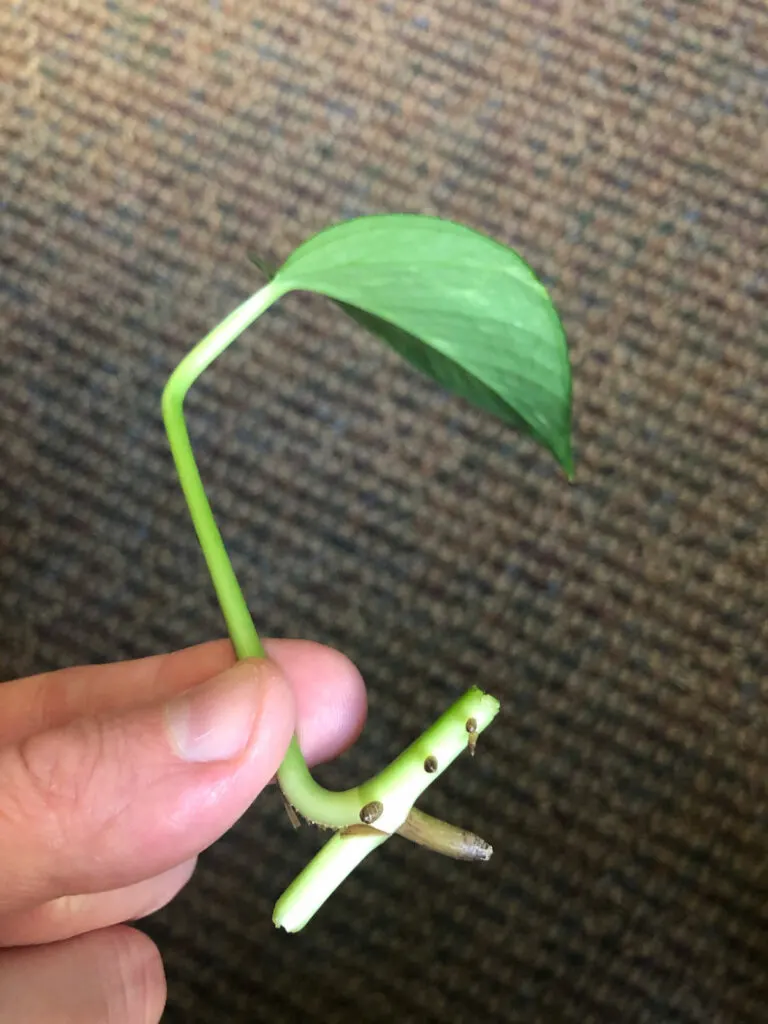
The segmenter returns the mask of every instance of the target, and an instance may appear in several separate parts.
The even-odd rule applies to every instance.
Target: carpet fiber
[[[0,344],[0,666],[4,677],[77,663],[146,655],[222,635],[223,627],[175,478],[158,413],[161,386],[184,351],[261,282],[248,253],[279,259],[321,226],[358,214],[402,209],[457,218],[518,248],[552,287],[573,348],[577,482],[569,488],[545,453],[440,392],[317,299],[291,297],[205,374],[189,401],[190,426],[221,525],[258,625],[266,634],[304,636],[340,647],[360,665],[371,691],[370,723],[356,750],[320,774],[333,785],[349,785],[381,766],[471,683],[498,694],[506,712],[483,739],[474,762],[462,760],[430,792],[424,807],[482,832],[497,850],[488,866],[456,865],[394,840],[372,856],[302,935],[275,933],[270,906],[319,843],[309,829],[293,835],[275,793],[267,795],[208,853],[185,894],[146,925],[162,948],[170,979],[168,1022],[699,1022],[763,1022],[768,994],[768,323],[767,303],[768,11],[763,0],[523,0],[166,2],[15,0],[2,6],[2,340]]]

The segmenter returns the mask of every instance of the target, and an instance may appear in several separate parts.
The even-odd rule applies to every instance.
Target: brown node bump
[[[379,801],[372,801],[363,806],[360,812],[360,818],[363,823],[370,825],[381,817],[384,809],[383,804]]]

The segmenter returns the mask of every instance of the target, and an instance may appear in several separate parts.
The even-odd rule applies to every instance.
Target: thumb
[[[294,729],[294,704],[290,686],[275,663],[266,659],[242,661],[219,676],[163,704],[147,705],[122,715],[81,718],[64,727],[41,733],[0,751],[0,879],[0,914],[64,895],[102,891],[128,885],[167,870],[210,845],[239,818],[277,771]]]

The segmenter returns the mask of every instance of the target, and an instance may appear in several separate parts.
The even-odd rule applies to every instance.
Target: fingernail
[[[253,662],[246,661],[238,664],[215,680],[194,689],[170,702],[166,707],[166,716],[171,742],[179,757],[190,762],[210,762],[231,760],[244,752],[252,737],[262,699],[266,677]]]

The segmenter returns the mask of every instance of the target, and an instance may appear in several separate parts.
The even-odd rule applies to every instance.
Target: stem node
[[[366,825],[371,825],[381,817],[384,811],[384,807],[381,801],[371,801],[361,808],[360,815],[360,821]]]

